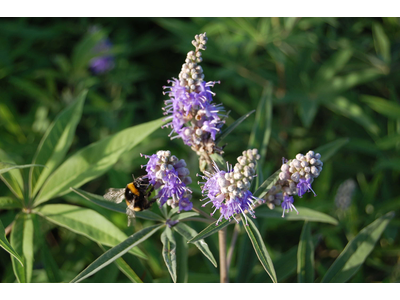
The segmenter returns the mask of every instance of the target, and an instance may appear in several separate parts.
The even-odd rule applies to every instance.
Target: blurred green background
[[[0,148],[19,164],[30,164],[43,134],[59,112],[69,104],[80,91],[89,88],[81,121],[67,156],[92,143],[128,127],[162,117],[163,89],[169,79],[178,75],[195,34],[206,32],[209,39],[202,63],[206,81],[221,80],[213,89],[216,94],[214,101],[223,105],[230,112],[227,125],[257,107],[265,88],[269,85],[273,87],[273,114],[271,138],[262,169],[264,179],[279,168],[283,157],[289,158],[341,138],[348,142],[328,161],[324,162],[324,169],[313,185],[318,197],[306,196],[295,200],[295,204],[324,212],[339,220],[339,225],[312,223],[312,232],[318,242],[315,250],[316,282],[320,279],[348,242],[364,227],[390,210],[397,212],[373,251],[351,282],[400,282],[400,245],[399,241],[400,183],[400,18],[80,18],[1,18],[0,23]],[[125,154],[108,173],[84,185],[81,189],[101,195],[108,187],[123,187],[131,178],[131,174],[141,175],[140,165],[147,162],[138,153],[152,154],[161,149],[169,149],[172,153],[188,162],[193,180],[192,188],[197,189],[195,175],[198,171],[197,156],[178,139],[168,140],[169,129],[160,129],[129,153]],[[103,252],[97,244],[84,237],[50,224],[46,231],[46,239],[55,263],[61,271],[59,281],[69,281]],[[280,282],[296,282],[296,252],[303,223],[280,220],[256,219],[274,264]],[[230,282],[269,282],[268,277],[259,263],[246,236],[241,232],[233,256],[230,275]],[[124,255],[144,282],[171,282],[161,255],[161,243],[157,235],[139,246],[150,257],[147,261]],[[115,67],[104,74],[93,74],[88,67],[91,36],[88,32],[93,25],[100,28],[97,38],[107,38],[111,41]],[[188,248],[188,282],[219,282],[219,272],[191,244]],[[247,146],[254,121],[254,113],[225,139],[225,159],[234,164],[236,159]],[[71,194],[50,201],[56,203],[72,203],[92,208],[108,218],[128,234],[148,225],[140,219],[134,227],[126,228],[126,216],[103,209]],[[84,282],[128,282],[127,278],[112,264]],[[14,282],[15,278],[8,253],[0,250],[0,282]],[[50,282],[36,247],[33,277],[33,282]],[[17,210],[0,210],[0,217],[5,227],[15,218]],[[217,236],[210,236],[207,241],[214,256],[218,257]],[[0,196],[12,195],[4,184],[0,183]],[[205,223],[192,223],[199,232],[205,227]]]

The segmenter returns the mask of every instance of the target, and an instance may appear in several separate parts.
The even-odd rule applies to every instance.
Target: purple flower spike
[[[287,196],[285,195],[282,203],[281,206],[283,209],[282,219],[284,217],[285,211],[286,209],[286,213],[288,213],[290,209],[291,212],[294,208],[298,215],[299,213],[293,204],[294,200],[292,196]]]

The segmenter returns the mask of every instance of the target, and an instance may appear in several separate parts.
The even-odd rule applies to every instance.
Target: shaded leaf
[[[364,95],[360,97],[362,101],[367,103],[372,109],[381,114],[390,118],[396,119],[400,119],[400,106],[398,103],[386,100],[382,98],[374,96]]]
[[[307,221],[305,221],[301,232],[300,241],[298,245],[297,258],[297,267],[298,283],[310,283],[314,282],[314,247],[310,227],[310,223]]]
[[[361,230],[357,236],[349,242],[341,253],[328,270],[322,280],[323,283],[331,282],[342,283],[347,282],[359,269],[373,249],[376,243],[390,221],[394,216],[394,212],[390,212],[379,218]]]
[[[22,267],[23,265],[22,259],[20,256],[14,249],[10,244],[7,239],[5,235],[5,229],[0,219],[0,247],[1,247],[6,251],[10,253],[13,257],[15,257],[21,265]]]
[[[4,182],[15,196],[19,199],[23,199],[23,185],[24,187],[22,175],[19,169],[13,169],[8,172],[0,174],[0,179]],[[7,162],[15,165],[15,162],[9,158],[9,157],[4,151],[0,149],[0,161]]]
[[[200,233],[188,240],[188,243],[193,243],[201,240],[215,233],[229,225],[231,221],[224,219],[223,219],[218,223],[220,224],[216,225],[217,223],[217,221],[216,221],[212,223],[203,230]]]
[[[21,203],[14,199],[10,197],[0,197],[0,209],[9,209],[22,208],[22,207]]]
[[[171,218],[173,220],[181,220],[195,216],[198,216],[199,214],[195,212],[181,212],[181,213],[173,215]]]
[[[314,150],[315,153],[320,153],[322,161],[324,162],[329,159],[342,147],[349,142],[349,138],[341,138],[334,141],[319,147]]]
[[[283,219],[282,216],[283,211],[282,208],[278,207],[272,210],[265,206],[261,206],[256,209],[256,216],[259,217],[272,218],[276,218],[289,221],[293,221],[302,220],[312,222],[319,222],[337,225],[338,221],[332,217],[326,214],[304,207],[296,207],[299,213],[293,212],[286,214]]]
[[[234,122],[228,127],[219,134],[218,135],[215,141],[215,145],[218,145],[219,141],[220,142],[231,132],[239,125],[248,117],[253,113],[256,111],[254,110],[241,117]]]
[[[114,261],[123,255],[131,249],[150,237],[158,230],[165,225],[154,225],[149,227],[145,228],[138,232],[130,236],[125,240],[121,243],[107,251],[99,257],[80,273],[70,282],[79,282],[90,276],[94,274]]]
[[[279,174],[281,171],[279,168],[278,170],[266,179],[261,185],[254,193],[253,195],[256,197],[261,198],[263,198],[268,192],[276,183],[279,179]]]

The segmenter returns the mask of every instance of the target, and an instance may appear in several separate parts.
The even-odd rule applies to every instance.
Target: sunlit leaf
[[[379,97],[366,95],[364,95],[360,97],[362,101],[367,103],[372,109],[381,114],[390,118],[396,119],[400,119],[400,106],[397,102],[389,101]]]
[[[255,251],[257,256],[263,267],[270,277],[272,281],[276,283],[277,279],[274,267],[272,261],[266,248],[262,237],[254,223],[249,217],[247,221],[249,226],[244,226],[247,233]]]
[[[161,241],[163,245],[162,253],[164,260],[165,263],[173,281],[175,283],[177,279],[177,263],[176,242],[171,229],[167,226],[164,231],[161,235]]]
[[[95,211],[77,206],[66,204],[51,204],[42,206],[34,210],[35,212],[49,221],[81,235],[85,236],[90,239],[101,244],[112,247],[120,243],[127,238],[126,234],[124,233],[107,219]],[[142,258],[146,258],[146,255],[138,248],[133,248],[130,252],[135,255]]]
[[[2,247],[5,251],[9,252],[12,256],[16,258],[21,265],[22,266],[23,266],[22,259],[20,256],[14,249],[10,244],[7,239],[5,235],[5,229],[0,219],[0,247]]]
[[[0,173],[0,178],[9,188],[14,195],[19,199],[23,199],[23,187],[24,187],[22,175],[20,170],[18,169],[13,169],[8,172],[1,174]],[[0,161],[6,162],[15,165],[15,161],[11,160],[7,153],[0,149]]]
[[[21,203],[14,199],[10,197],[0,197],[0,209],[9,209],[22,208]]]
[[[132,235],[122,242],[116,246],[110,249],[100,256],[72,280],[71,282],[79,282],[90,276],[94,274],[114,261],[123,255],[131,249],[150,237],[157,231],[165,225],[154,225],[149,227],[145,228],[138,232]]]
[[[278,170],[266,179],[254,193],[253,195],[256,197],[261,198],[263,198],[268,192],[276,183],[279,179],[279,174],[281,171],[279,168]]]
[[[216,226],[217,222],[218,221],[216,221],[212,223],[203,230],[200,233],[188,240],[188,243],[193,243],[201,240],[211,235],[216,233],[230,224],[230,221],[225,219],[222,219]]]
[[[59,167],[53,172],[44,184],[35,201],[36,206],[56,196],[60,196],[70,191],[69,187],[77,188],[87,182],[103,174],[117,162],[119,158],[123,153],[132,149],[140,142],[158,128],[164,123],[163,118],[153,121],[128,128],[92,144],[82,149],[70,157]]]

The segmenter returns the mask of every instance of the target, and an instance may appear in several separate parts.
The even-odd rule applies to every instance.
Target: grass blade
[[[274,267],[271,259],[262,239],[261,235],[252,220],[249,217],[247,221],[250,226],[244,226],[258,258],[266,272],[267,272],[273,282],[276,283],[277,279]]]
[[[347,244],[343,251],[328,270],[322,280],[323,283],[333,282],[338,283],[343,283],[348,281],[358,270],[372,251],[376,243],[390,221],[394,216],[394,212],[390,212],[379,218],[361,230],[357,236]]]
[[[94,274],[120,257],[126,253],[132,248],[136,246],[151,236],[157,231],[165,225],[154,225],[149,227],[145,228],[129,237],[124,241],[116,246],[107,251],[99,257],[91,264],[79,274],[70,282],[74,283],[79,282],[90,276]]]
[[[314,247],[311,234],[310,225],[309,221],[305,221],[301,232],[300,241],[298,245],[297,258],[297,267],[298,283],[310,283],[314,282]]]

